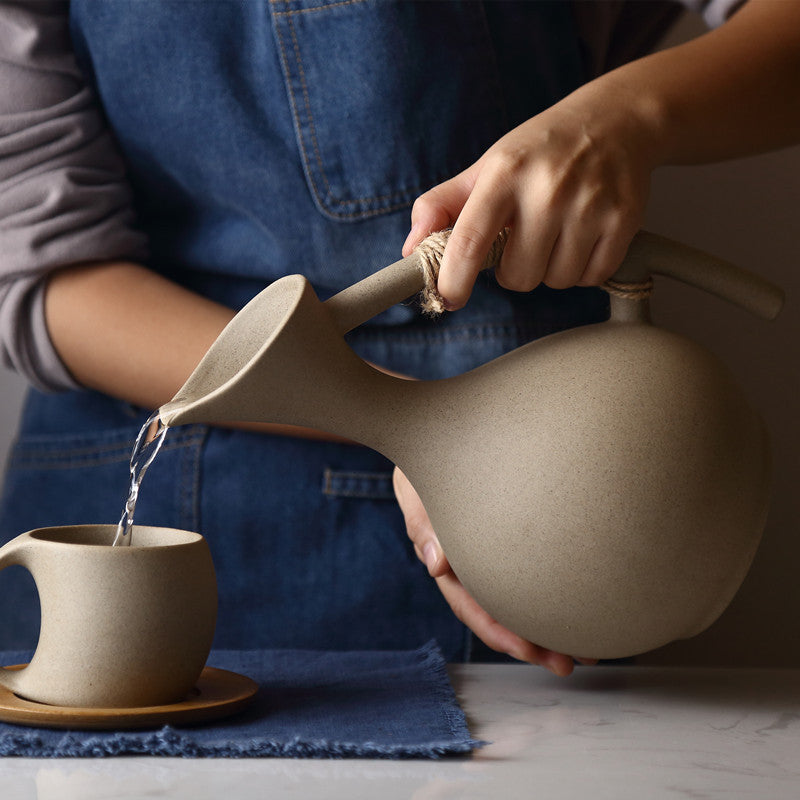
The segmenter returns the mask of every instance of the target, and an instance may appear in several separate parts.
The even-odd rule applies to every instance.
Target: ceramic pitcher
[[[769,445],[764,425],[724,364],[696,343],[651,324],[646,296],[637,290],[612,295],[610,320],[544,337],[463,375],[436,381],[409,381],[387,375],[363,362],[344,341],[344,333],[419,290],[423,282],[416,254],[380,271],[323,303],[300,274],[277,280],[237,314],[175,397],[159,411],[165,424],[243,420],[305,425],[342,435],[378,450],[402,468],[420,495],[452,568],[471,594],[496,619],[520,635],[547,648],[579,656],[607,658],[631,655],[700,632],[719,616],[743,580],[765,525],[770,481]],[[615,280],[624,286],[641,286],[654,272],[694,284],[769,319],[779,313],[782,293],[759,277],[712,256],[643,231],[634,240]]]

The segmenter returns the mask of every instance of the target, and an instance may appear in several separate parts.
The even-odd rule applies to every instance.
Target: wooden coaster
[[[195,723],[221,718],[238,712],[251,703],[259,685],[248,677],[229,671],[211,667],[205,667],[195,687],[184,701],[166,705],[134,708],[86,708],[48,705],[28,701],[0,686],[0,721],[29,726],[70,729],[120,730],[155,727],[166,724]],[[24,665],[13,666],[8,669],[23,669]]]

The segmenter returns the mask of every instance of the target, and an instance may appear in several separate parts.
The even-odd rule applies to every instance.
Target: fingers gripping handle
[[[783,304],[783,292],[764,278],[705,252],[646,231],[640,231],[633,239],[623,262],[613,279],[622,283],[644,283],[653,274],[663,275],[700,288],[736,304],[756,315],[766,319],[775,319]],[[405,300],[425,288],[426,250],[418,248],[413,254],[379,271],[330,298],[325,304],[343,334],[397,303]],[[498,261],[505,239],[505,231],[497,240],[489,257],[492,262]]]
[[[20,565],[29,569],[29,557],[30,549],[27,534],[22,534],[0,548],[0,571],[9,566]],[[21,671],[0,667],[0,685],[11,691],[15,690]],[[0,587],[0,597],[2,597],[2,591]]]
[[[411,255],[390,265],[335,295],[326,301],[325,305],[333,316],[339,331],[344,334],[392,306],[424,290],[423,310],[433,313],[440,313],[444,308],[435,286],[438,269],[450,231],[449,229],[430,234]],[[504,229],[492,244],[483,265],[484,269],[496,266],[499,262],[508,234],[508,229]]]

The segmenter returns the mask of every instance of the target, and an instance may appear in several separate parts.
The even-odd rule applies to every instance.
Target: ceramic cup
[[[22,534],[0,549],[0,569],[15,564],[28,568],[36,583],[41,603],[41,625],[38,646],[30,664],[21,670],[0,669],[0,684],[24,699],[52,705],[91,708],[128,708],[163,705],[181,701],[191,691],[204,666],[210,650],[216,621],[217,601],[216,581],[208,543],[198,534],[174,529],[139,526],[134,527],[132,546],[112,546],[116,525],[84,525],[38,529]]]

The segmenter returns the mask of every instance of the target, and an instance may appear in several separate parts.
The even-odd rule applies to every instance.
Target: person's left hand
[[[417,556],[425,565],[458,619],[465,624],[489,647],[523,661],[543,666],[558,676],[568,676],[573,670],[573,659],[569,656],[546,649],[530,642],[513,633],[491,617],[470,595],[453,572],[443,551],[419,496],[403,473],[395,466],[393,477],[394,490],[405,518],[408,534],[413,543]],[[591,660],[577,659],[583,663],[595,663]]]

